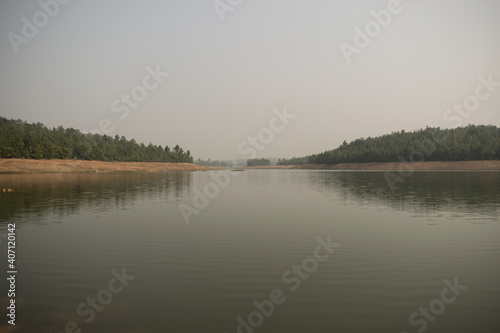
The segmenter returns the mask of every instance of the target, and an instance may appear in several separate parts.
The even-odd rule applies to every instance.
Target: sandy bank
[[[475,171],[488,170],[495,170],[500,171],[500,161],[497,160],[493,161],[439,161],[435,162],[433,161],[409,164],[402,164],[398,162],[394,162],[380,163],[376,162],[370,163],[345,163],[333,165],[327,164],[310,164],[295,166],[297,165],[277,166],[261,166],[245,167],[245,169],[298,169],[321,170],[398,170],[400,169],[405,170],[409,168],[413,170],[443,170],[441,171],[450,170],[456,171],[463,170]]]
[[[158,163],[136,162],[107,162],[97,161],[63,160],[56,159],[50,160],[14,159],[0,159],[0,173],[6,174],[13,173],[65,173],[69,172],[84,173],[101,173],[124,172],[155,172],[186,171],[210,170],[217,168],[206,167],[188,163]]]
[[[432,161],[408,164],[396,162],[378,163],[345,163],[333,165],[321,164],[308,164],[294,167],[298,169],[339,170],[404,170],[408,169],[417,170],[451,170],[455,171],[462,170],[496,170],[500,171],[500,161],[496,160],[497,161]]]
[[[9,159],[0,159],[0,174],[31,173],[65,173],[69,172],[78,173],[101,173],[124,172],[158,172],[181,171],[213,170],[221,168],[208,167],[187,163],[158,163],[136,162],[116,162],[61,160],[57,159],[51,160]],[[452,170],[456,171],[461,170],[493,170],[500,171],[500,161],[461,161],[451,162],[447,161],[439,162],[424,162],[405,165],[398,162],[378,163],[346,163],[333,165],[325,164],[309,164],[297,166],[293,165],[287,166],[264,166],[242,167],[245,169],[298,169],[321,170],[395,170],[404,169],[410,167],[414,170]]]

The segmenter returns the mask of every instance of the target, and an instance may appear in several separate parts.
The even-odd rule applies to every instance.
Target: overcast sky
[[[360,137],[376,136],[403,129],[411,130],[427,126],[455,127],[459,124],[492,124],[500,126],[500,86],[482,84],[478,77],[500,82],[500,2],[496,0],[401,0],[399,7],[394,1],[276,0],[220,0],[214,4],[214,0],[74,0],[55,6],[53,1],[0,0],[0,116],[47,124],[50,128],[61,125],[87,131],[98,130],[112,136],[118,134],[142,142],[173,146],[178,144],[197,158],[227,159],[248,158],[249,136],[265,138],[259,144],[258,157],[287,157],[308,155],[337,147],[345,140],[350,141]],[[446,110],[466,101],[472,111]],[[294,119],[273,120],[284,108]],[[355,27],[368,30],[372,37],[360,36]],[[378,13],[380,23],[376,23],[372,11]],[[475,97],[478,84],[480,98]]]

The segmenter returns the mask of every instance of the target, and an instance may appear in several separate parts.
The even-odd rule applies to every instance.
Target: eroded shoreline
[[[50,160],[18,159],[0,159],[0,174],[22,174],[45,173],[103,173],[126,172],[161,172],[186,171],[213,170],[217,168],[203,166],[187,163],[173,163],[127,162],[105,162],[101,161],[69,160],[56,159]]]
[[[295,169],[318,170],[337,170],[341,171],[358,170],[376,171],[391,170],[417,170],[440,171],[500,171],[500,160],[489,160],[487,161],[434,161],[410,163],[390,162],[350,163],[344,163],[332,165],[328,164],[310,164],[300,165],[278,166],[246,167],[249,169]]]
[[[209,167],[188,163],[125,162],[82,161],[80,160],[63,160],[59,159],[49,160],[17,159],[0,159],[0,174],[25,174],[48,173],[109,173],[132,172],[159,172],[216,170],[223,168]],[[375,163],[345,163],[333,165],[325,164],[290,165],[286,166],[265,166],[237,167],[244,169],[290,169],[321,170],[358,171],[405,170],[452,171],[500,171],[500,160],[490,161],[434,161],[404,164],[397,162]]]

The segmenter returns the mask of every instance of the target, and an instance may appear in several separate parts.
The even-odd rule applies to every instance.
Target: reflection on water
[[[253,170],[240,176],[265,196],[265,190],[271,188],[276,180],[280,184],[302,184],[307,181],[309,189],[349,204],[377,206],[429,216],[446,212],[457,214],[476,214],[488,219],[498,219],[500,208],[500,172],[416,172],[392,190],[387,183],[383,172],[291,171],[287,170],[273,171],[257,171]],[[167,202],[174,197],[178,199],[189,196],[194,177],[197,183],[204,182],[199,178],[206,178],[209,182],[208,172],[174,172],[170,173],[84,174],[68,174],[60,179],[54,174],[0,175],[0,188],[12,188],[15,192],[7,193],[0,193],[0,222],[15,219],[43,222],[45,214],[52,214],[60,218],[72,214],[77,214],[82,210],[93,210],[102,211],[125,208],[134,204],[138,199],[152,202],[159,201]]]
[[[0,236],[5,234],[6,222],[18,222],[16,262],[19,266],[19,332],[63,332],[67,321],[75,321],[83,332],[103,333],[176,332],[237,332],[237,318],[252,313],[256,308],[253,302],[268,299],[272,290],[280,287],[287,299],[254,333],[295,332],[418,332],[408,321],[410,315],[440,295],[444,279],[452,280],[456,277],[468,287],[456,302],[446,305],[446,311],[426,329],[426,333],[451,332],[500,332],[500,265],[500,226],[499,222],[500,172],[416,172],[391,191],[382,172],[349,172],[294,170],[250,170],[231,174],[230,183],[186,224],[178,208],[178,203],[193,204],[193,199],[213,181],[212,172],[140,174],[67,174],[60,183],[56,175],[0,175],[0,188],[13,188],[14,192],[0,194]],[[122,268],[137,278],[88,324],[76,311],[77,306],[107,286],[112,269]],[[283,274],[312,254],[317,244],[316,238],[329,236],[341,246],[309,276],[301,279],[301,287],[294,292],[282,279]],[[0,290],[7,290],[6,279],[0,281]],[[6,253],[6,243],[0,239],[1,252]],[[8,298],[0,296],[2,308]]]
[[[0,193],[0,222],[18,220],[25,220],[41,224],[48,213],[60,218],[74,214],[78,214],[83,210],[91,210],[102,211],[123,209],[132,205],[138,200],[157,201],[168,201],[173,197],[178,198],[184,196],[189,192],[193,174],[189,172],[174,172],[170,173],[135,173],[113,174],[66,174],[62,177],[52,174],[0,175],[0,189],[7,188],[15,190],[9,193]]]
[[[397,211],[407,211],[428,216],[445,212],[460,214],[472,214],[476,220],[481,217],[475,215],[482,215],[486,218],[496,220],[500,214],[500,172],[415,172],[403,182],[398,184],[393,190],[389,187],[384,176],[384,172],[319,172],[308,172],[310,187],[327,195],[333,195],[350,204],[377,206],[381,205]],[[449,218],[455,218],[451,214]]]

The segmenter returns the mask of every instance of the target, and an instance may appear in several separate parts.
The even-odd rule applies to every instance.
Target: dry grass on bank
[[[137,162],[112,162],[92,161],[70,160],[63,160],[59,159],[47,160],[17,159],[0,159],[0,173],[6,174],[11,173],[64,173],[68,172],[81,173],[101,173],[124,172],[154,172],[185,171],[209,170],[217,168],[208,167],[187,163],[159,163]]]

